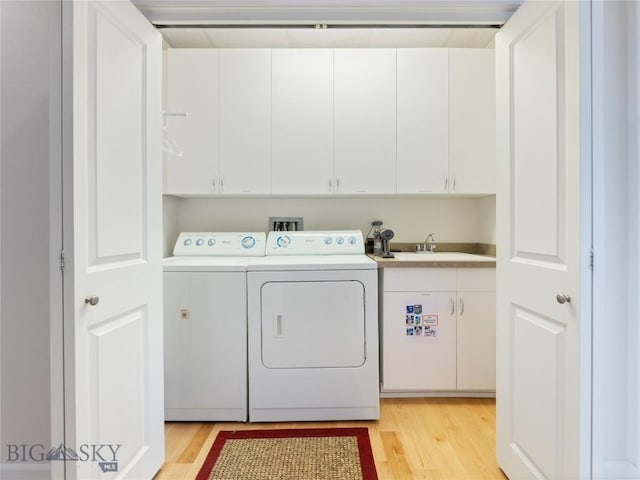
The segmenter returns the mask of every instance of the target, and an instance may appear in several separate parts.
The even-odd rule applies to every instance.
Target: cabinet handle
[[[450,315],[452,315],[452,317],[455,313],[455,303],[452,297],[450,297],[450,306],[451,310],[450,311]]]
[[[217,190],[217,182],[215,176],[212,180],[212,184],[213,192],[216,192]]]
[[[224,180],[222,176],[220,179],[220,192],[224,192]]]
[[[464,303],[462,298],[459,298],[459,314],[461,317],[464,313]]]
[[[283,314],[279,313],[275,315],[276,324],[275,333],[276,338],[277,337],[282,337],[282,326]]]
[[[455,191],[456,185],[456,177],[454,177],[456,176],[452,177],[452,191]]]
[[[446,193],[448,189],[448,177],[445,177],[444,190]]]
[[[339,177],[336,181],[336,191],[339,192],[340,190],[340,181]]]
[[[332,192],[333,190],[333,182],[331,178],[329,178],[329,192]]]

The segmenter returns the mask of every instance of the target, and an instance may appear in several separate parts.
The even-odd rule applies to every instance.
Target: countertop
[[[370,254],[369,256],[377,262],[378,268],[496,268],[495,251],[495,246],[490,246],[487,249],[484,245],[472,244],[453,244],[446,247],[450,248],[441,248],[446,246],[440,244],[436,251],[440,253],[463,253],[474,255],[474,258],[467,261],[463,260],[459,260],[453,261],[441,259],[437,259],[437,254],[432,257],[428,254],[416,254],[418,256],[411,260],[400,260],[396,258],[383,258]],[[394,251],[394,245],[392,244],[392,253],[405,253],[410,252],[411,244],[400,244],[399,251]]]

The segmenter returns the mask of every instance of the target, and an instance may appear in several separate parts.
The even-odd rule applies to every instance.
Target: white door
[[[585,432],[581,430],[581,415],[588,399],[580,397],[580,387],[589,362],[580,362],[582,329],[581,300],[587,299],[588,291],[580,282],[589,282],[589,273],[581,277],[580,270],[588,271],[589,256],[581,246],[581,223],[582,206],[580,202],[581,182],[581,120],[587,113],[580,110],[582,97],[589,95],[581,81],[580,60],[590,47],[580,39],[580,9],[589,8],[587,2],[525,2],[496,37],[498,112],[498,174],[497,353],[497,456],[499,465],[510,478],[537,478],[564,479],[581,477],[580,462]]]
[[[73,94],[72,129],[65,137],[73,141],[67,156],[73,162],[66,178],[73,182],[73,198],[66,206],[65,244],[69,259],[65,275],[65,400],[66,447],[75,451],[80,458],[67,462],[67,479],[112,478],[145,479],[152,478],[163,462],[163,435],[161,213],[161,36],[130,2],[65,2],[67,20],[72,15],[72,64]]]

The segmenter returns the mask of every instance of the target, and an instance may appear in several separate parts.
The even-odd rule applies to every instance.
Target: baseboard
[[[380,398],[413,398],[426,397],[440,398],[444,397],[457,398],[495,398],[496,394],[495,391],[383,391],[380,392]]]

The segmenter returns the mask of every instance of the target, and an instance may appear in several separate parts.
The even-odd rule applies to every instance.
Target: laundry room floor
[[[495,399],[443,398],[382,398],[380,406],[380,421],[320,422],[250,423],[210,422],[166,422],[165,427],[165,464],[153,480],[186,480],[195,478],[219,430],[236,430],[265,428],[368,427],[379,480],[439,479],[446,480],[506,479],[495,461]]]

